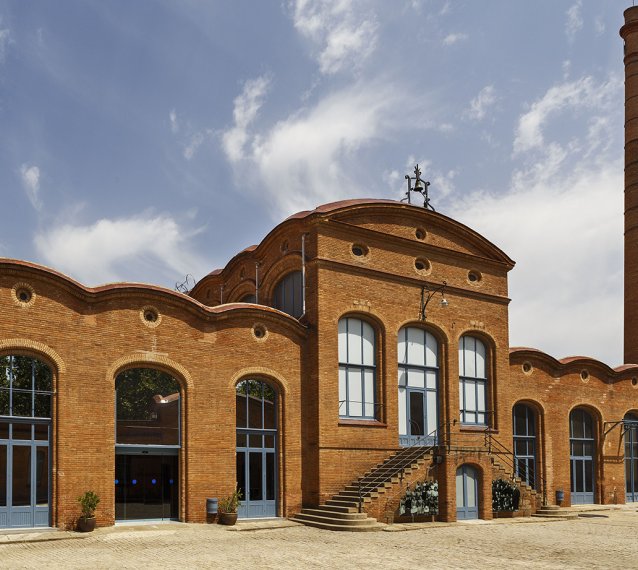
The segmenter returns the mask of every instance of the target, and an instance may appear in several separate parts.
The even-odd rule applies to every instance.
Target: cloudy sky
[[[557,357],[584,353],[616,366],[622,361],[623,110],[622,13],[633,0],[197,0],[58,0],[0,0],[0,255],[47,264],[91,286],[119,280],[152,282],[173,288],[188,272],[198,279],[248,245],[259,242],[274,225],[295,211],[348,197],[402,198],[405,174],[420,162],[436,209],[471,226],[507,252],[518,264],[510,274],[511,345],[535,346]]]

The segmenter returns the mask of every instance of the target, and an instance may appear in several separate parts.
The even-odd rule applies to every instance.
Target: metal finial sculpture
[[[411,192],[416,192],[422,195],[424,199],[423,207],[435,211],[434,207],[431,205],[428,193],[428,188],[431,182],[422,180],[421,175],[422,173],[417,163],[414,169],[414,177],[405,174],[405,178],[407,181],[408,187],[405,198],[401,201],[406,201],[411,205]],[[412,181],[414,181],[414,187],[412,187]]]

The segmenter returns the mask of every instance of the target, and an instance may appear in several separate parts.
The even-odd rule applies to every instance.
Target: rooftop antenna
[[[406,192],[406,196],[401,201],[407,201],[408,204],[411,204],[411,192],[416,192],[422,195],[424,199],[423,208],[435,211],[434,207],[431,205],[428,193],[428,188],[430,185],[430,181],[423,181],[421,177],[422,173],[417,163],[414,170],[415,177],[412,177],[406,174],[405,178],[407,181],[408,188]],[[412,181],[414,181],[414,187],[412,187]]]

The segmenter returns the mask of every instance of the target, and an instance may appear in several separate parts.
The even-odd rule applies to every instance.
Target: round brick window
[[[369,248],[366,246],[362,244],[353,244],[351,247],[351,251],[354,256],[359,258],[363,258],[367,256],[369,253]]]
[[[414,262],[414,267],[417,273],[424,275],[429,274],[431,270],[431,264],[428,259],[424,258],[417,258]]]
[[[590,377],[588,370],[584,369],[580,372],[580,377],[583,382],[588,382]]]
[[[638,387],[638,378],[636,377],[632,377],[631,379],[631,383],[634,388]]]
[[[252,331],[253,335],[256,339],[261,341],[266,339],[266,338],[268,334],[267,328],[263,325],[261,324],[257,324],[253,326]]]
[[[35,292],[32,286],[26,283],[18,283],[14,285],[11,291],[12,298],[16,304],[24,308],[32,306],[35,300]]]
[[[482,280],[482,276],[481,273],[475,270],[472,270],[468,272],[467,278],[468,282],[469,282],[473,284],[478,284]]]
[[[525,374],[531,374],[532,370],[533,372],[533,367],[531,363],[527,361],[522,364],[522,369]]]
[[[158,310],[158,309],[152,306],[146,306],[141,309],[140,314],[140,319],[144,325],[150,328],[154,328],[158,326],[161,322],[161,315]]]
[[[421,227],[420,227],[415,230],[415,238],[422,241],[425,240],[427,234],[425,229]]]

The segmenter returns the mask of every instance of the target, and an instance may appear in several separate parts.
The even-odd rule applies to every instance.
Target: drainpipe
[[[304,317],[306,313],[306,266],[305,259],[306,261],[305,250],[305,239],[306,235],[305,233],[301,235],[302,240],[301,245],[302,269],[302,313],[300,319]]]
[[[258,273],[259,267],[259,262],[255,262],[255,303],[259,305],[259,271]]]

